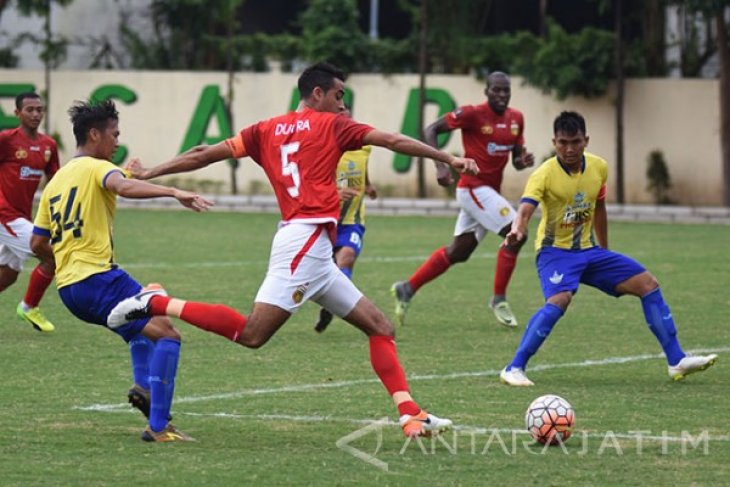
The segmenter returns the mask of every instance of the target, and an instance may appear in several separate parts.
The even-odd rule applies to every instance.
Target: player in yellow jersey
[[[363,246],[365,229],[365,194],[371,199],[377,199],[377,190],[369,181],[368,164],[372,146],[365,146],[358,150],[345,152],[340,159],[337,168],[337,176],[338,191],[340,198],[340,215],[338,221],[336,241],[334,247],[334,259],[339,269],[351,280],[354,266]],[[333,315],[329,310],[322,308],[314,331],[323,332],[332,321]],[[345,113],[350,115],[348,108]]]
[[[56,281],[62,301],[75,316],[87,322],[107,327],[108,314],[120,301],[140,293],[144,288],[115,264],[112,245],[112,221],[115,215],[117,195],[132,198],[174,197],[185,207],[198,211],[207,209],[211,203],[194,193],[126,178],[124,171],[110,162],[118,143],[119,129],[117,111],[112,101],[95,104],[77,102],[69,111],[77,144],[77,155],[59,170],[43,191],[34,225],[31,247],[35,254],[56,263]],[[149,424],[141,436],[146,441],[188,441],[192,439],[168,423],[180,348],[180,335],[166,315],[136,320],[112,329],[130,345],[135,384],[129,393],[130,402],[149,418]]]
[[[556,156],[549,159],[530,175],[511,230],[506,237],[507,244],[524,239],[528,224],[538,204],[542,205],[542,215],[535,242],[537,253],[537,270],[546,303],[530,320],[512,362],[500,373],[502,383],[514,386],[533,386],[525,373],[527,362],[537,351],[567,308],[581,283],[594,287],[609,295],[618,297],[627,294],[640,297],[647,324],[659,342],[666,356],[670,379],[680,380],[689,374],[707,369],[717,361],[717,355],[689,356],[684,353],[678,341],[671,312],[663,297],[657,279],[635,260],[618,253],[608,250],[608,232],[606,203],[607,162],[598,156],[585,152],[589,139],[583,117],[575,112],[562,112],[554,121],[554,145]]]

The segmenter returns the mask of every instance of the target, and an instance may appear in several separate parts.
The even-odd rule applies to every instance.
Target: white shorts
[[[363,295],[339,269],[333,261],[333,247],[326,224],[293,223],[282,223],[274,237],[267,274],[254,301],[274,305],[292,313],[296,312],[303,303],[309,300],[316,302],[338,316],[343,317],[350,313]]]
[[[477,241],[481,241],[488,231],[496,234],[515,219],[516,212],[507,200],[495,190],[488,186],[481,186],[474,188],[456,188],[456,198],[461,208],[455,226],[454,235],[457,236],[474,231]]]
[[[29,258],[34,256],[30,248],[30,242],[32,234],[33,225],[30,221],[23,218],[18,218],[6,224],[0,224],[0,265],[8,266],[17,272],[21,272],[25,261]]]

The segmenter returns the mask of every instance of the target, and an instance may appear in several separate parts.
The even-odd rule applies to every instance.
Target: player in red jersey
[[[34,195],[44,174],[49,180],[60,167],[56,143],[51,137],[37,132],[44,115],[44,107],[39,95],[30,91],[18,95],[15,100],[16,107],[15,114],[20,121],[20,127],[0,132],[0,292],[12,285],[17,279],[25,261],[33,255],[29,245],[33,226],[31,215]],[[38,305],[55,274],[55,263],[41,259],[31,274],[25,297],[17,306],[17,314],[39,331],[50,332],[54,330],[53,324],[45,318]]]
[[[391,290],[396,302],[395,314],[400,324],[404,323],[407,309],[413,296],[424,285],[444,273],[454,264],[467,261],[488,230],[503,237],[509,232],[516,212],[500,192],[504,169],[511,153],[513,165],[518,171],[534,165],[534,156],[526,151],[523,138],[524,124],[522,112],[508,107],[511,95],[510,79],[504,72],[494,72],[488,76],[485,92],[488,102],[474,106],[463,106],[441,118],[425,129],[425,141],[437,148],[437,134],[461,129],[465,157],[475,158],[480,172],[475,175],[463,174],[457,183],[456,196],[461,208],[456,224],[452,243],[435,251],[414,273],[408,280],[394,283]],[[518,253],[526,238],[512,244],[503,243],[498,250],[494,281],[494,290],[490,305],[499,323],[508,327],[517,327],[517,321],[506,299],[506,289],[515,267]],[[437,162],[437,180],[440,185],[447,186],[454,182],[447,166]]]
[[[257,348],[265,344],[304,302],[311,300],[360,329],[369,337],[371,365],[399,409],[401,427],[407,436],[416,436],[437,433],[451,426],[451,421],[429,414],[418,406],[411,397],[405,374],[397,356],[392,322],[338,269],[332,258],[334,232],[340,211],[340,201],[336,184],[336,167],[343,152],[367,145],[376,145],[407,154],[435,159],[450,165],[460,172],[476,172],[476,163],[472,159],[456,157],[400,134],[390,134],[356,122],[343,114],[344,74],[332,65],[321,63],[308,67],[299,78],[298,85],[303,102],[299,110],[252,125],[230,139],[215,145],[196,147],[151,170],[135,165],[128,167],[134,176],[144,179],[196,169],[233,157],[249,156],[264,169],[274,189],[283,219],[273,240],[268,271],[256,297],[252,312],[246,317],[234,319],[229,315],[219,316],[202,307],[198,313],[183,302],[163,296],[140,296],[120,305],[109,317],[110,322],[120,322],[142,315],[162,315],[177,316],[201,328],[226,337],[246,347]]]

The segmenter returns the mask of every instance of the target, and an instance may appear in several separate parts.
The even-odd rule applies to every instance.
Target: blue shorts
[[[352,224],[348,225],[339,225],[337,228],[337,236],[334,248],[337,249],[343,247],[350,247],[355,251],[356,257],[361,252],[365,230],[364,226],[360,224]]]
[[[644,267],[636,261],[624,255],[597,246],[584,250],[570,250],[551,247],[541,249],[536,259],[538,275],[545,299],[563,291],[577,292],[580,282],[601,290],[605,293],[614,296],[619,296],[615,289],[621,283],[632,277],[646,271]]]
[[[59,294],[66,307],[78,318],[86,322],[107,327],[107,318],[111,310],[121,301],[138,293],[142,290],[142,286],[138,283],[122,269],[116,268],[108,271],[90,276],[84,280],[59,288]],[[142,331],[151,318],[147,317],[126,324],[113,330],[127,342]]]

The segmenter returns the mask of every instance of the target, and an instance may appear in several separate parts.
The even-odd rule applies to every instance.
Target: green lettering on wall
[[[111,84],[109,85],[102,85],[92,92],[90,97],[90,101],[95,102],[104,101],[109,99],[118,100],[127,105],[134,104],[137,100],[137,96],[135,92],[122,85]],[[123,164],[129,152],[125,145],[119,145],[112,158],[112,162],[117,165]]]
[[[202,144],[215,144],[227,139],[233,135],[227,114],[224,100],[217,85],[206,85],[202,92],[180,150],[180,152],[184,152],[193,147]],[[210,121],[214,116],[216,120],[220,131],[219,135],[206,135]]]
[[[418,114],[419,90],[414,87],[410,92],[404,117],[401,129],[401,133],[417,139],[421,138],[418,132]],[[456,108],[456,104],[452,97],[446,90],[438,88],[427,88],[425,91],[425,104],[436,104],[438,108],[438,117],[440,117]],[[411,166],[412,160],[411,156],[400,154],[394,154],[393,167],[396,172],[403,173],[409,172]],[[439,148],[444,146],[448,143],[451,133],[444,133],[439,135],[438,140]]]
[[[289,106],[289,111],[295,111],[299,104],[300,100],[300,96],[299,91],[297,87],[293,88]],[[344,101],[345,105],[352,108],[353,107],[354,95],[352,91],[349,87],[345,87]]]
[[[26,92],[31,92],[35,91],[35,85],[28,83],[0,83],[0,99],[5,98],[9,98],[13,99],[13,107],[15,107],[14,102],[15,97],[21,93]],[[1,105],[0,108],[0,130],[3,130],[18,127],[20,123],[13,113],[7,115],[3,110]]]

